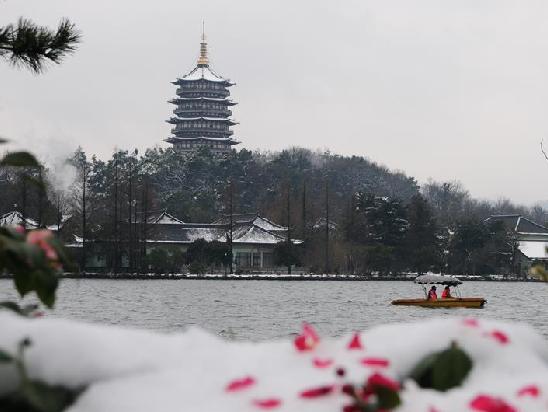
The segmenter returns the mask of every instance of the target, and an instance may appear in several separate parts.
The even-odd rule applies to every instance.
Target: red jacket
[[[436,291],[430,290],[428,294],[428,300],[437,300],[437,295]]]

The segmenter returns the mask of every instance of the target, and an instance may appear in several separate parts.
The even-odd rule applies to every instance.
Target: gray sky
[[[165,123],[174,108],[166,101],[175,96],[175,87],[169,82],[193,69],[198,55],[202,18],[206,23],[212,69],[237,83],[232,89],[233,98],[240,104],[234,108],[235,136],[247,149],[277,150],[296,145],[364,156],[393,169],[400,169],[424,182],[430,177],[436,180],[459,179],[474,197],[493,199],[504,197],[526,204],[548,198],[548,164],[540,154],[539,143],[544,137],[548,146],[548,2],[541,0],[442,0],[263,1],[259,0],[156,1],[104,0],[0,0],[0,26],[23,16],[54,27],[62,16],[68,16],[83,31],[83,43],[75,54],[39,77],[0,63],[0,134],[42,153],[52,150],[63,152],[81,145],[86,151],[106,158],[115,147],[144,149],[156,145],[169,146],[162,140],[169,136],[170,125]]]

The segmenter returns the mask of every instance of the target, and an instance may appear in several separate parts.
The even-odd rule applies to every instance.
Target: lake
[[[196,325],[230,339],[261,340],[288,336],[299,330],[302,321],[313,323],[322,335],[337,336],[355,330],[365,329],[377,324],[416,320],[436,316],[467,315],[513,321],[527,322],[548,339],[548,322],[547,309],[548,285],[539,283],[497,282],[466,282],[461,288],[463,296],[485,297],[488,301],[484,309],[433,309],[389,305],[392,299],[407,297],[422,297],[422,290],[411,282],[367,281],[288,281],[196,280],[123,280],[63,279],[60,284],[56,309],[47,312],[47,316],[70,318],[100,323],[129,326],[159,331],[179,331],[190,325]],[[16,297],[11,280],[0,279],[0,300]]]

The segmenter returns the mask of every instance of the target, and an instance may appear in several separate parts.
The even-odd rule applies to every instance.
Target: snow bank
[[[50,383],[74,387],[86,385],[87,389],[70,408],[70,412],[127,411],[135,412],[166,411],[258,411],[267,409],[277,411],[340,411],[350,398],[338,391],[323,397],[310,399],[298,397],[301,391],[323,385],[339,385],[343,383],[335,374],[335,368],[342,367],[347,371],[343,381],[361,383],[371,374],[378,371],[391,378],[402,379],[423,356],[446,348],[451,341],[456,341],[473,359],[474,367],[462,386],[444,393],[422,389],[408,380],[401,392],[403,403],[397,410],[402,412],[429,411],[470,411],[470,403],[479,393],[502,398],[519,411],[548,411],[548,347],[546,342],[528,326],[485,320],[453,318],[375,327],[358,335],[363,348],[348,349],[351,335],[336,339],[323,339],[310,351],[298,351],[291,340],[254,343],[228,342],[195,328],[188,329],[185,333],[165,334],[47,318],[37,319],[22,318],[7,312],[0,312],[0,348],[14,353],[19,341],[27,337],[33,341],[25,356],[30,377]],[[0,366],[0,394],[12,390],[16,382],[15,371],[8,366]],[[364,358],[385,359],[389,364],[364,365]],[[227,391],[227,384],[242,385],[240,391]],[[522,390],[533,385],[537,391]]]

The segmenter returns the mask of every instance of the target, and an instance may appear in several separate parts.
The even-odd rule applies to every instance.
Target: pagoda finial
[[[202,22],[202,39],[200,49],[200,56],[197,63],[198,67],[208,67],[209,63],[208,57],[207,54],[207,45],[205,33],[205,24],[203,20]]]

